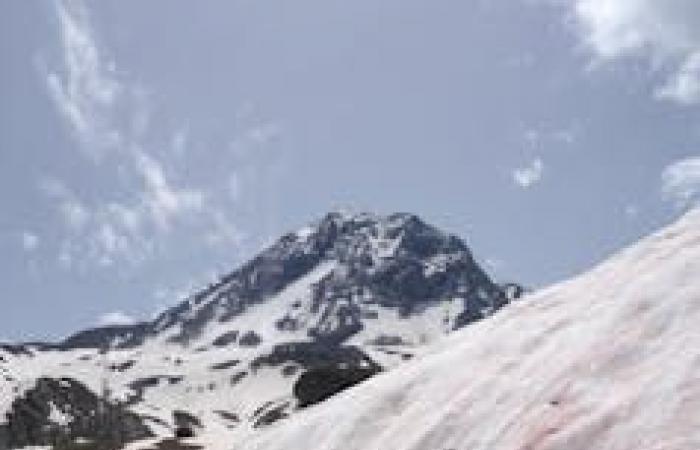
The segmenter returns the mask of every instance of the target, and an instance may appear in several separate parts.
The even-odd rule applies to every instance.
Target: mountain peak
[[[166,312],[156,321],[155,332],[180,326],[179,332],[171,338],[178,342],[189,342],[197,338],[211,321],[228,322],[255,305],[272,301],[295,284],[306,283],[316,324],[307,326],[308,337],[344,340],[362,330],[368,321],[362,318],[362,311],[371,309],[369,305],[395,311],[402,317],[420,313],[433,306],[457,301],[456,312],[444,319],[445,327],[452,329],[483,317],[506,303],[507,299],[500,287],[492,283],[473,259],[465,244],[457,237],[443,232],[423,221],[416,215],[405,213],[386,214],[330,212],[319,220],[295,232],[287,234],[240,268],[222,278],[221,282],[197,294],[190,300]],[[318,334],[319,325],[335,319],[335,325],[324,325],[327,332]],[[342,309],[337,307],[339,302],[346,304]]]
[[[345,260],[351,257],[362,257],[385,258],[395,256],[398,251],[418,257],[428,257],[441,252],[453,252],[460,251],[468,253],[466,245],[457,237],[447,234],[428,224],[416,215],[408,213],[397,213],[382,215],[366,212],[355,213],[339,212],[330,212],[321,219],[285,236],[273,246],[272,253],[302,251],[310,251],[314,248],[325,251],[323,256],[334,257]]]

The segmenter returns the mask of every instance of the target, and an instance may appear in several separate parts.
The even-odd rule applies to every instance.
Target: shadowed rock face
[[[307,371],[298,379],[294,386],[293,391],[294,395],[297,399],[299,407],[304,408],[323,401],[339,392],[349,388],[377,374],[380,370],[376,367],[366,367],[352,366],[348,367],[335,365],[326,365],[321,367],[317,367]]]
[[[79,437],[103,444],[103,448],[114,448],[125,443],[151,436],[150,430],[144,424],[139,416],[127,411],[118,405],[106,402],[96,396],[82,384],[70,378],[53,379],[49,378],[39,378],[36,383],[35,387],[29,390],[21,397],[15,399],[7,416],[7,423],[0,426],[0,448],[19,448],[31,445],[61,445],[69,443]]]
[[[101,348],[112,346],[123,348],[127,348],[137,346],[143,343],[144,339],[150,328],[148,323],[140,323],[132,325],[102,327],[81,331],[69,337],[59,344],[60,349]]]
[[[259,356],[251,362],[251,369],[256,370],[266,366],[271,367],[281,366],[287,363],[294,363],[306,369],[314,368],[331,364],[337,366],[370,367],[379,369],[378,365],[362,351],[352,346],[339,346],[316,342],[294,342],[276,345],[269,354]]]
[[[196,430],[202,429],[202,424],[197,417],[185,411],[175,410],[177,411],[173,411],[173,422],[175,426],[175,435],[179,438],[187,438],[196,436]]]

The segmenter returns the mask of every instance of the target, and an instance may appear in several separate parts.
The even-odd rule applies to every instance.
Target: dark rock
[[[109,366],[110,371],[120,372],[124,372],[128,370],[132,367],[133,367],[136,362],[135,360],[129,360],[120,364],[113,364]]]
[[[41,378],[37,380],[36,386],[14,400],[7,416],[7,423],[0,426],[0,448],[16,448],[33,445],[55,446],[57,448],[70,444],[79,436],[99,444],[104,448],[115,448],[129,442],[148,437],[152,435],[140,416],[130,412],[121,405],[99,398],[82,384],[75,380],[68,378],[55,379],[49,378]],[[52,408],[56,408],[65,417],[65,423],[56,423],[51,420]]]
[[[339,392],[349,388],[371,377],[379,372],[378,368],[356,367],[358,366],[342,367],[332,365],[321,367],[317,367],[304,372],[297,381],[294,386],[293,392],[298,401],[299,407],[303,408],[323,401]]]
[[[127,400],[127,405],[132,405],[143,400],[143,396],[146,389],[155,387],[160,384],[161,380],[170,384],[176,384],[182,381],[183,376],[162,375],[156,375],[148,377],[139,378],[126,385],[133,391],[133,395]]]
[[[119,342],[114,348],[132,348],[142,344],[151,329],[151,325],[147,323],[139,323],[139,324],[120,326],[109,326],[85,330],[72,335],[57,345],[60,350],[91,349],[103,349],[111,347],[115,342]]]
[[[135,391],[142,391],[146,388],[153,387],[157,386],[159,383],[161,378],[166,378],[162,376],[152,376],[150,377],[140,378],[133,381],[128,384],[129,388]]]
[[[299,368],[298,366],[292,365],[287,365],[282,368],[282,375],[285,377],[290,377],[294,375],[298,372]]]
[[[519,284],[510,282],[512,283],[505,283],[501,284],[501,288],[509,302],[512,301],[518,300],[530,292],[530,290]]]
[[[185,411],[179,410],[175,410],[173,413],[173,420],[175,427],[175,435],[179,438],[187,438],[195,436],[195,429],[201,429],[202,425],[199,419],[195,416]]]
[[[28,345],[22,344],[0,344],[0,349],[14,356],[27,356],[29,357],[33,356]]]
[[[271,424],[289,416],[288,409],[290,406],[287,401],[277,405],[272,402],[268,402],[260,408],[254,413],[254,417],[258,417],[253,424],[253,428],[260,428]]]
[[[235,343],[238,337],[238,331],[232,331],[224,334],[216,338],[212,343],[215,347],[224,347],[229,345]]]
[[[387,335],[380,335],[374,339],[366,342],[371,345],[382,346],[397,346],[406,344],[403,339],[399,336]]]
[[[238,423],[240,422],[240,418],[237,414],[222,410],[216,410],[213,412],[219,415],[219,416],[228,421],[234,423]]]
[[[195,433],[194,432],[191,428],[183,426],[180,426],[175,428],[175,437],[179,439],[180,438],[191,438],[195,437]]]
[[[230,381],[230,385],[232,386],[238,383],[249,374],[248,373],[247,371],[241,371],[231,376]]]
[[[259,345],[262,341],[261,337],[257,333],[253,331],[249,331],[242,335],[239,341],[239,345],[247,347],[253,347]]]
[[[215,364],[210,367],[211,370],[224,370],[237,366],[240,362],[240,360],[234,359],[236,360],[231,360]]]
[[[184,376],[168,376],[167,379],[168,383],[171,385],[179,384],[184,378]]]
[[[380,368],[377,364],[363,352],[356,347],[348,346],[327,345],[323,343],[313,342],[295,342],[275,345],[270,354],[258,356],[251,363],[251,369],[256,370],[265,366],[276,367],[288,363],[295,363],[307,369],[329,365],[340,365],[344,364],[350,366]]]
[[[277,321],[276,321],[275,325],[278,330],[285,331],[295,331],[299,329],[299,324],[298,320],[294,318],[289,315],[286,315]]]

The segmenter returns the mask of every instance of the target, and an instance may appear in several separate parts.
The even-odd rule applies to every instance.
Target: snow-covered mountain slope
[[[240,450],[482,450],[700,450],[700,210],[694,210],[673,225],[623,251],[586,274],[527,297],[487,319],[454,334],[432,347],[428,354],[358,386],[267,430],[253,439],[238,442],[222,441],[222,447]]]
[[[299,406],[319,402],[338,389],[410,360],[420,348],[465,325],[489,315],[511,300],[513,289],[504,289],[493,283],[476,264],[465,244],[458,238],[435,229],[411,214],[396,214],[384,217],[369,214],[347,215],[332,213],[308,227],[287,235],[245,265],[160,315],[155,321],[131,326],[109,327],[82,331],[58,344],[0,345],[0,447],[4,435],[17,435],[20,428],[52,426],[51,417],[67,417],[76,407],[63,400],[84,389],[142,417],[145,425],[156,435],[172,435],[178,417],[185,415],[202,424],[202,432],[246,434],[294,413]],[[26,405],[39,397],[45,404],[32,424],[27,424]],[[332,370],[333,383],[318,387],[312,371]],[[51,393],[37,392],[37,386],[55,386]]]

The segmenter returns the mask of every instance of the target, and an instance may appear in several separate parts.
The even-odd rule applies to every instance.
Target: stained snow
[[[700,211],[695,211],[665,230],[624,251],[585,275],[545,290],[437,343],[428,355],[371,380],[251,440],[237,444],[237,450],[299,450],[311,448],[327,450],[476,450],[553,449],[580,450],[700,450],[700,239]]]

